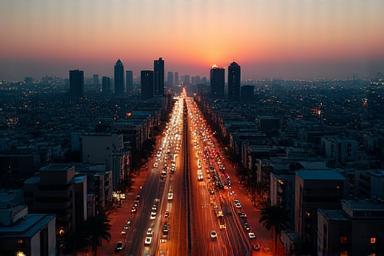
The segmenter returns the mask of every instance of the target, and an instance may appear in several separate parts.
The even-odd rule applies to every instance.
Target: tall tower
[[[180,84],[179,81],[180,83],[179,78],[179,74],[180,73],[176,72],[175,71],[174,76],[175,85],[179,85]]]
[[[129,70],[127,70],[126,73],[126,91],[128,95],[132,95],[133,91],[133,72]]]
[[[211,92],[211,96],[215,98],[224,98],[225,75],[225,70],[224,68],[220,68],[215,65],[211,67],[210,74],[210,80]]]
[[[241,69],[239,65],[235,62],[233,62],[229,65],[228,70],[228,98],[231,100],[239,100],[240,98],[240,93],[241,73]]]
[[[141,73],[141,97],[142,99],[146,99],[153,98],[154,94],[154,71],[150,70],[142,70]]]
[[[110,77],[103,76],[102,79],[102,93],[105,94],[110,94],[111,92],[111,81]]]
[[[120,96],[124,94],[124,87],[125,89],[124,80],[124,68],[123,64],[119,58],[114,67],[114,75],[115,95],[120,95]]]
[[[174,76],[173,72],[168,72],[167,75],[167,86],[169,87],[173,87],[174,85]]]
[[[163,95],[164,93],[164,60],[161,58],[157,59],[159,60],[154,60],[154,94],[157,95]]]
[[[80,70],[71,70],[69,71],[70,91],[70,95],[71,99],[78,99],[82,97],[84,93],[84,72]]]

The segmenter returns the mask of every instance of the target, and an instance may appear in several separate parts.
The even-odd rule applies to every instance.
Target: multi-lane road
[[[142,183],[135,192],[128,195],[127,201],[119,211],[120,221],[112,224],[114,245],[109,248],[109,254],[120,255],[241,255],[250,255],[259,249],[257,230],[253,230],[247,219],[247,215],[252,213],[245,211],[244,207],[231,183],[232,181],[226,170],[229,167],[219,150],[210,130],[207,124],[192,98],[186,96],[185,89],[176,99],[176,103],[162,135],[158,140],[154,154],[147,162],[147,175]],[[122,231],[117,235],[116,229]]]

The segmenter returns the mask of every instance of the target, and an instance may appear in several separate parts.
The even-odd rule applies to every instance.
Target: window
[[[370,240],[370,244],[376,244],[376,237],[371,237]]]
[[[341,244],[345,244],[348,243],[348,237],[346,236],[340,236],[340,242]]]

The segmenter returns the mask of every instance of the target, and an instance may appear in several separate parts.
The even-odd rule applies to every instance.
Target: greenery
[[[280,205],[268,205],[266,204],[261,210],[261,212],[259,220],[267,230],[273,230],[275,245],[275,253],[276,255],[277,246],[277,242],[281,235],[281,232],[287,228],[289,223],[289,213],[285,208]]]
[[[98,247],[102,245],[103,240],[109,241],[111,238],[110,232],[111,226],[108,218],[105,213],[101,213],[97,215],[89,218],[81,226],[77,228],[77,231],[67,235],[65,238],[65,253],[71,253],[71,255],[74,251],[78,251],[90,248],[92,249],[94,255],[97,255],[97,251]]]

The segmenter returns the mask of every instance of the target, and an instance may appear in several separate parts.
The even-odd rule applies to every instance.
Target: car
[[[148,235],[145,239],[144,244],[147,246],[151,245],[152,241],[152,237],[148,237]]]
[[[124,227],[124,230],[128,230],[130,225],[126,224]]]
[[[121,235],[126,235],[126,230],[124,228],[121,232]]]
[[[126,225],[129,226],[131,225],[131,220],[127,220]]]
[[[156,212],[151,212],[150,219],[152,220],[156,219]]]
[[[212,240],[216,240],[217,238],[217,232],[213,230],[210,232],[210,236]]]
[[[235,207],[239,209],[242,208],[241,204],[239,203],[235,203]]]
[[[148,237],[152,237],[153,233],[153,232],[152,228],[148,228],[147,233],[146,233]]]
[[[250,231],[250,226],[246,221],[243,225],[243,227],[246,231]]]
[[[262,246],[258,243],[254,243],[256,244],[252,244],[252,249],[255,251],[260,251],[261,247]]]
[[[167,218],[169,217],[169,211],[165,211],[165,213],[164,217]]]
[[[116,252],[119,252],[123,250],[124,248],[125,247],[123,242],[122,241],[118,241],[116,244],[115,249]]]
[[[239,214],[240,219],[241,218],[242,218],[246,219],[247,217],[247,215],[245,213],[241,212]]]
[[[255,239],[256,237],[254,233],[253,232],[249,232],[248,235],[249,238],[251,239]]]
[[[133,206],[131,209],[131,213],[136,213],[137,211],[136,207]]]

